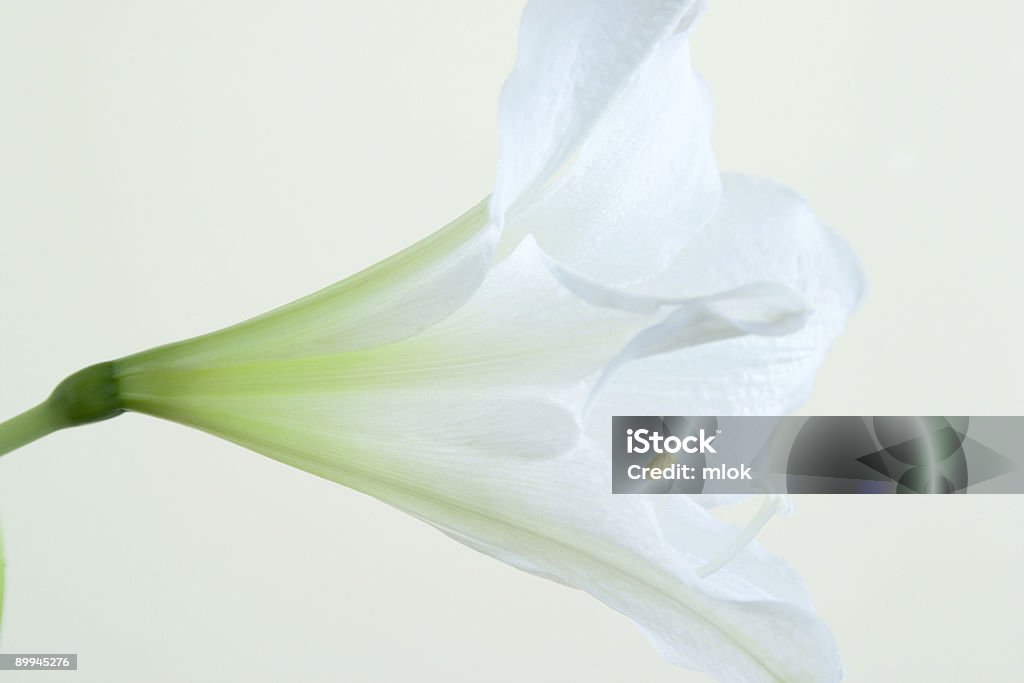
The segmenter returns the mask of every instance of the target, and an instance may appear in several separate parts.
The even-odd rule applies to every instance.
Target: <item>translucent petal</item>
[[[785,415],[805,400],[822,359],[861,296],[863,281],[857,260],[845,242],[814,216],[803,198],[775,182],[740,175],[725,175],[723,199],[708,225],[698,232],[664,273],[636,289],[653,295],[699,296],[754,279],[778,282],[796,291],[811,309],[802,330],[780,337],[746,336],[651,358],[625,366],[605,388],[595,406],[590,429],[602,430],[610,414],[732,415],[737,414]]]
[[[476,487],[465,507],[489,509],[498,497],[504,516],[464,516],[410,502],[406,510],[427,519],[458,540],[529,572],[586,590],[635,621],[669,661],[708,672],[722,681],[836,681],[842,676],[835,645],[825,625],[815,617],[800,579],[789,569],[754,544],[741,552],[733,562],[708,579],[699,579],[694,570],[708,561],[737,530],[713,518],[686,496],[611,496],[607,455],[596,443],[585,441],[572,452],[553,460],[512,468]],[[527,514],[542,505],[546,513],[539,518]]]
[[[707,89],[691,68],[688,51],[688,34],[677,34],[663,41],[633,76],[633,80],[598,123],[561,175],[509,213],[498,253],[508,250],[525,234],[532,233],[549,253],[573,268],[611,285],[645,280],[660,271],[709,218],[720,196],[720,178],[711,146],[711,107]]]
[[[673,229],[680,227],[681,209],[697,228],[716,201],[717,177],[709,140],[710,110],[706,91],[689,66],[686,34],[704,8],[704,3],[692,0],[648,0],[624,3],[613,0],[532,0],[524,10],[517,61],[502,91],[499,114],[499,159],[491,209],[492,220],[506,230],[501,254],[509,253],[524,235],[532,231],[549,253],[592,276],[596,267],[616,265],[624,281],[635,280],[658,262],[658,249],[649,249],[648,236],[667,237],[665,216],[674,215]],[[610,256],[632,234],[647,254]]]

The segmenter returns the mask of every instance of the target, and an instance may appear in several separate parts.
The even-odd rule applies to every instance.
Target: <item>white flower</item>
[[[799,577],[753,544],[716,571],[737,532],[708,514],[700,496],[612,496],[608,436],[611,414],[782,414],[804,399],[819,362],[860,295],[860,269],[842,241],[818,222],[799,196],[769,181],[719,174],[711,149],[709,95],[688,61],[688,34],[704,5],[690,0],[532,0],[524,12],[517,63],[500,98],[499,166],[492,196],[433,236],[368,270],[279,310],[213,334],[128,357],[105,366],[116,389],[115,408],[139,411],[202,429],[294,466],[360,490],[415,515],[469,546],[530,572],[583,589],[636,621],[667,660],[731,681],[832,681],[842,676],[835,644],[813,610]]]

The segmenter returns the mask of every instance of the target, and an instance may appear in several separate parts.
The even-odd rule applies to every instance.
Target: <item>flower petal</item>
[[[719,521],[686,496],[611,496],[607,453],[594,441],[585,441],[571,453],[540,463],[518,464],[483,478],[461,502],[462,510],[480,510],[480,514],[451,513],[450,508],[425,507],[423,501],[410,501],[404,509],[431,522],[459,541],[524,570],[587,591],[636,622],[668,661],[706,672],[723,681],[813,681],[817,683],[839,680],[841,672],[836,646],[826,626],[814,614],[801,580],[784,564],[752,543],[728,565],[710,577],[701,580],[695,570],[715,556],[724,540],[738,533],[736,529]],[[541,518],[528,513],[537,508],[545,511]],[[500,515],[490,515],[498,499]]]
[[[798,293],[811,310],[804,327],[794,334],[778,337],[752,335],[654,357],[625,366],[607,385],[594,407],[591,429],[600,434],[610,414],[719,415],[749,414],[786,415],[807,397],[817,368],[861,296],[863,285],[861,271],[851,250],[832,230],[820,223],[800,196],[777,183],[747,176],[726,174],[722,201],[714,216],[660,276],[637,289],[651,295],[699,296],[755,279],[779,282]]]
[[[231,422],[240,431],[229,438],[282,461],[361,490],[435,526],[457,540],[523,570],[587,591],[637,623],[662,655],[675,664],[705,671],[725,682],[777,681],[818,683],[839,680],[841,673],[834,643],[825,625],[813,615],[799,580],[784,565],[754,546],[745,549],[727,566],[706,579],[695,571],[716,555],[723,540],[739,533],[684,496],[612,496],[607,454],[589,440],[556,458],[515,458],[499,451],[509,443],[529,441],[529,433],[509,436],[475,444],[417,440],[422,425],[393,420],[393,437],[386,443],[340,439],[337,431],[325,430],[321,416],[303,422],[290,416],[278,425],[280,411],[263,412],[246,411],[245,423]],[[424,396],[422,421],[437,420],[431,401]],[[530,423],[512,419],[509,424],[528,428]]]
[[[508,254],[525,234],[533,233],[546,251],[574,268],[611,284],[636,281],[658,269],[707,220],[717,201],[720,182],[710,143],[711,110],[707,91],[690,66],[687,32],[703,9],[703,2],[535,2],[527,5],[521,32],[519,59],[503,90],[500,115],[500,149],[497,178],[491,206],[492,219],[504,228],[500,253]]]

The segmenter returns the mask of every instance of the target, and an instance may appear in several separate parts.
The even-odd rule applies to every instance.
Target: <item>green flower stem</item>
[[[0,456],[5,454],[60,429],[105,420],[124,412],[120,396],[115,364],[107,362],[85,368],[62,381],[48,399],[39,405],[5,422],[0,425]]]
[[[56,421],[49,403],[45,402],[5,422],[0,425],[0,455],[10,452],[61,428],[60,424]]]

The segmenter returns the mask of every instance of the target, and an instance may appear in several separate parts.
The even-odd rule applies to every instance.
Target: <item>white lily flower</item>
[[[666,659],[728,681],[834,681],[842,676],[835,643],[814,612],[799,577],[754,544],[730,543],[739,533],[704,510],[708,498],[682,496],[612,496],[608,431],[611,414],[783,414],[804,399],[817,366],[859,297],[862,282],[856,260],[838,237],[818,222],[799,196],[766,180],[719,175],[711,149],[709,97],[688,61],[688,35],[704,4],[690,0],[531,0],[524,13],[517,63],[501,96],[499,160],[493,196],[432,236],[368,270],[283,308],[224,330],[94,367],[70,379],[24,423],[22,440],[83,420],[58,414],[85,390],[96,393],[90,420],[130,409],[196,427],[291,465],[365,492],[431,523],[453,538],[522,569],[587,591],[638,623]],[[0,454],[18,444],[0,426]]]

